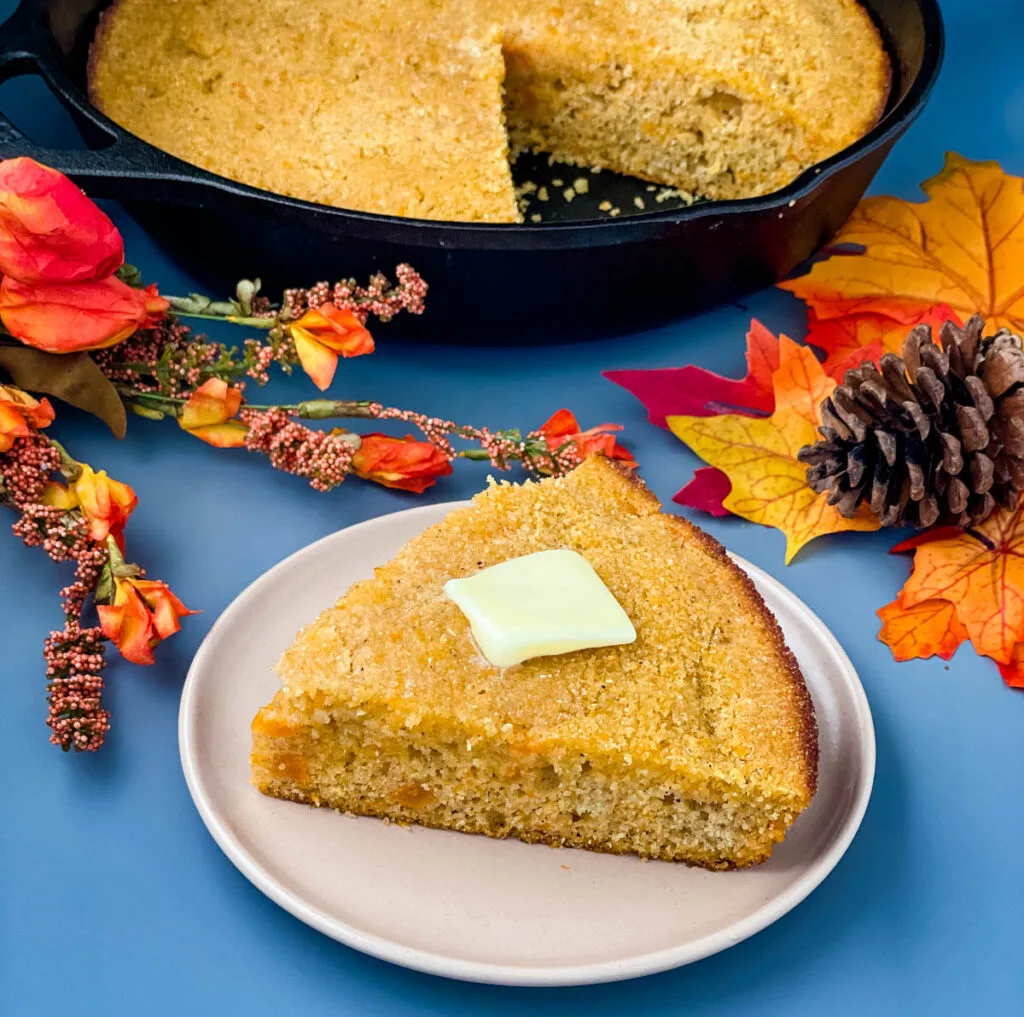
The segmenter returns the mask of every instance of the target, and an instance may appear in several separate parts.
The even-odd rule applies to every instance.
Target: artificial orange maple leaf
[[[828,319],[819,319],[812,309],[808,316],[808,331],[806,342],[823,350],[827,356],[822,365],[827,374],[841,382],[846,370],[856,367],[869,360],[877,364],[883,354],[889,352],[901,355],[904,341],[910,329],[919,324],[929,325],[936,333],[948,319],[961,327],[963,323],[955,311],[947,305],[940,304],[928,309],[915,320],[907,322],[898,321],[880,314],[866,313]]]
[[[812,351],[781,335],[779,341],[780,363],[772,378],[775,410],[770,418],[754,418],[733,413],[710,417],[669,416],[666,421],[673,432],[707,462],[726,473],[732,486],[723,507],[751,521],[781,529],[787,537],[786,564],[808,541],[825,534],[845,530],[878,530],[879,523],[863,505],[855,518],[846,519],[827,503],[827,493],[815,494],[807,484],[806,466],[795,457],[802,446],[815,442],[821,401],[833,391],[836,383],[825,374]]]
[[[966,629],[960,621],[954,603],[941,599],[929,599],[910,607],[906,606],[901,596],[876,612],[883,623],[878,638],[889,647],[897,661],[938,656],[948,661],[968,635]]]
[[[820,320],[859,314],[877,314],[909,326],[937,303],[949,304],[964,321],[975,312],[982,314],[989,329],[1005,326],[1019,333],[1024,331],[1024,179],[1004,173],[997,162],[975,162],[949,152],[942,172],[922,185],[928,200],[918,204],[891,197],[864,198],[832,243],[860,245],[864,253],[835,255],[814,265],[807,275],[781,285],[807,302]]]
[[[998,667],[1001,675],[1006,684],[1012,687],[1024,689],[1024,643],[1018,643],[1014,648],[1010,661],[1006,664],[1000,663]]]
[[[912,608],[934,599],[947,600],[955,605],[957,615],[977,652],[1005,665],[1013,662],[1016,646],[1024,641],[1024,502],[1023,498],[1014,509],[997,508],[986,520],[969,530],[958,531],[945,528],[932,539],[926,534],[893,548],[894,552],[916,547],[913,571],[900,594],[904,607]]]

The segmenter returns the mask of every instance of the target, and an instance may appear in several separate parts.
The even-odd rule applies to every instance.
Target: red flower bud
[[[574,415],[566,408],[558,411],[537,430],[547,441],[549,449],[553,452],[567,444],[573,443],[581,461],[594,452],[602,453],[609,458],[618,460],[630,468],[636,467],[637,463],[626,449],[616,443],[612,432],[621,431],[623,426],[615,424],[605,424],[581,431]]]
[[[352,457],[352,469],[360,477],[377,482],[387,487],[422,493],[425,489],[433,485],[437,477],[453,473],[449,460],[439,448],[431,443],[417,441],[410,436],[404,439],[395,438],[377,433],[361,436],[361,445]]]
[[[63,175],[26,157],[18,157],[0,162],[0,273],[25,283],[56,282],[77,282],[108,277],[124,262],[123,240],[111,221],[79,188]]]
[[[148,327],[160,319],[169,306],[153,286],[142,289],[134,289],[115,277],[84,282],[23,283],[7,275],[0,286],[0,318],[11,334],[28,345],[51,353],[66,353],[108,347],[122,341],[141,327]]]

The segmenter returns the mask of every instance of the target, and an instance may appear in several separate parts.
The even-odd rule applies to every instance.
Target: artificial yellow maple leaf
[[[887,196],[863,199],[832,243],[860,245],[863,253],[835,255],[814,265],[808,274],[781,285],[807,302],[820,320],[856,314],[880,314],[903,324],[918,321],[934,304],[949,304],[964,321],[975,312],[982,314],[990,330],[1005,326],[1019,333],[1024,331],[1024,179],[1004,173],[997,162],[975,162],[949,152],[942,172],[922,185],[929,200],[919,204]]]
[[[880,524],[863,505],[854,518],[848,519],[827,503],[827,493],[815,494],[806,483],[807,467],[795,457],[802,446],[815,442],[821,402],[836,388],[809,348],[799,346],[787,337],[779,337],[780,363],[772,378],[775,410],[770,417],[759,418],[731,413],[712,417],[667,416],[668,427],[705,461],[728,474],[732,489],[723,502],[726,509],[751,521],[780,529],[787,538],[786,563],[809,541],[821,535],[844,530],[877,530]]]

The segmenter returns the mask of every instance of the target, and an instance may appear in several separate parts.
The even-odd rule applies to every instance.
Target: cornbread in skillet
[[[253,720],[252,780],[267,795],[428,826],[726,868],[763,862],[816,791],[817,731],[810,697],[776,622],[747,578],[710,537],[677,516],[661,514],[659,503],[640,482],[597,455],[564,478],[490,488],[419,536],[300,633],[277,667],[283,686]],[[442,590],[445,582],[521,555],[560,547],[585,556],[636,627],[635,643],[536,658],[502,671],[486,663],[472,643],[466,618]]]
[[[856,141],[879,119],[888,93],[891,68],[875,27],[857,0],[571,0],[552,6],[508,0],[505,37],[507,125],[513,146],[549,152],[562,161],[611,169],[714,199],[747,197],[778,190],[807,168]]]
[[[200,167],[263,189],[324,204],[422,218],[513,222],[517,214],[502,113],[503,65],[498,25],[477,17],[464,0],[416,0],[415,9],[369,0],[117,0],[104,14],[91,53],[89,76],[91,99],[105,114],[151,143]]]
[[[526,0],[214,0],[116,0],[104,15],[90,54],[89,84],[92,101],[112,119],[160,148],[227,177],[280,193],[347,208],[427,218],[472,221],[515,221],[517,215],[507,147],[541,150],[570,163],[626,173],[711,198],[737,198],[771,192],[863,135],[881,115],[889,88],[890,66],[876,29],[858,0],[563,0],[549,5]]]

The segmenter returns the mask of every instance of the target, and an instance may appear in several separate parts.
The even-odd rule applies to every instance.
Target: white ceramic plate
[[[266,798],[249,785],[250,720],[279,686],[271,668],[299,629],[412,537],[456,507],[451,503],[418,508],[375,519],[333,534],[292,555],[253,583],[222,614],[198,651],[183,689],[178,739],[185,776],[197,808],[219,846],[254,885],[300,920],[353,948],[408,967],[455,978],[511,985],[570,985],[629,978],[686,964],[727,948],[771,924],[806,897],[836,865],[859,827],[869,797],[875,766],[874,732],[867,700],[849,659],[819,619],[797,598],[764,572],[738,558],[779,620],[813,695],[820,731],[820,781],[817,796],[767,864],[749,870],[714,873],[686,866],[418,828],[411,829]]]

